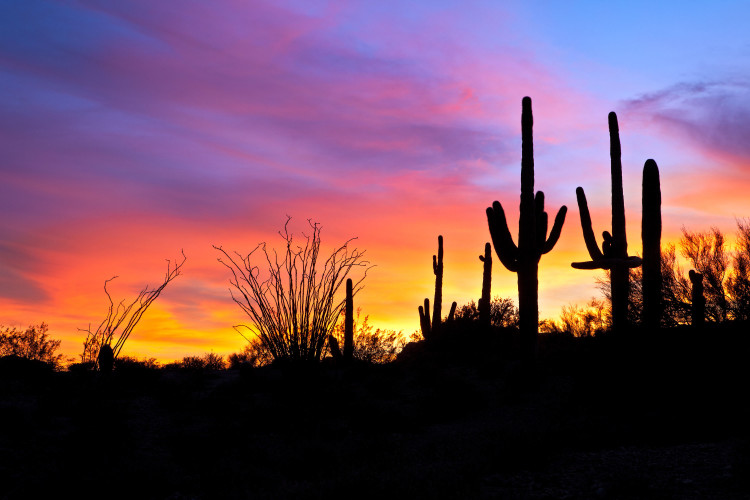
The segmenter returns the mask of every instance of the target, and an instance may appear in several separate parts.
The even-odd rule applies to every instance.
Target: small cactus
[[[531,363],[536,357],[538,330],[538,264],[541,256],[552,250],[559,238],[567,210],[565,206],[561,207],[556,216],[552,229],[547,237],[548,215],[544,210],[544,194],[540,190],[534,195],[533,122],[531,100],[528,96],[522,99],[522,139],[521,188],[518,245],[513,242],[502,206],[497,200],[486,211],[492,242],[498,258],[509,271],[517,273],[519,298],[519,326],[521,337],[522,358]]]
[[[437,334],[440,330],[442,319],[442,295],[443,273],[443,238],[440,234],[438,237],[438,251],[437,255],[433,255],[433,259],[432,265],[435,276],[435,282],[434,301],[432,315],[432,320],[430,320],[430,304],[429,299],[425,298],[424,305],[418,308],[420,319],[420,328],[424,339],[429,340]],[[448,318],[452,322],[455,312],[456,306],[456,302],[453,302]]]
[[[602,250],[599,250],[593,230],[585,193],[582,187],[577,187],[576,192],[584,240],[590,256],[592,260],[587,262],[575,262],[570,265],[577,269],[604,269],[610,271],[611,295],[613,329],[617,331],[624,329],[627,324],[627,313],[629,290],[629,269],[640,266],[641,258],[627,255],[627,245],[622,174],[621,151],[617,118],[615,113],[611,112],[608,117],[610,140],[612,195],[612,234],[604,230]]]
[[[662,223],[661,212],[661,197],[659,173],[658,166],[654,160],[650,159],[645,162],[643,172],[642,195],[642,239],[643,253],[642,276],[643,312],[643,325],[650,329],[659,328],[663,308],[662,299],[661,244]]]
[[[100,372],[105,373],[109,373],[113,371],[114,365],[114,352],[110,344],[104,343],[106,344],[101,345],[97,358],[98,367]]]
[[[692,286],[691,293],[691,297],[692,305],[691,309],[692,315],[692,325],[695,327],[702,327],[705,322],[705,303],[703,279],[703,275],[693,270],[689,270],[689,277]]]
[[[478,307],[479,309],[479,315],[480,325],[487,331],[489,330],[491,322],[491,281],[492,261],[491,244],[486,242],[485,246],[484,255],[480,255],[479,258],[483,263],[483,269],[482,292]]]

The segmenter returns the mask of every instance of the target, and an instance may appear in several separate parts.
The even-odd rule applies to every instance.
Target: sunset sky
[[[445,238],[444,300],[465,303],[480,295],[482,263],[477,259],[489,237],[484,209],[497,199],[505,206],[512,234],[516,235],[520,186],[521,97],[533,98],[536,188],[544,191],[551,218],[563,204],[570,210],[558,245],[540,261],[540,316],[557,317],[562,306],[597,297],[596,272],[573,270],[569,263],[588,259],[580,228],[574,188],[585,187],[597,234],[610,226],[610,188],[607,113],[615,110],[620,124],[630,254],[640,253],[640,176],[645,159],[654,158],[661,169],[665,242],[678,240],[681,226],[700,231],[714,225],[732,235],[736,217],[750,217],[750,4],[744,2],[549,2],[379,1],[375,2],[257,1],[21,1],[0,2],[0,325],[23,327],[45,321],[67,356],[78,356],[83,338],[78,328],[95,327],[107,311],[103,280],[120,275],[109,287],[114,299],[133,299],[145,285],[159,285],[169,260],[187,254],[184,274],[171,283],[143,318],[122,353],[168,361],[190,354],[239,352],[245,342],[231,327],[248,321],[228,295],[228,274],[212,245],[247,253],[261,241],[280,248],[279,230],[290,215],[294,232],[300,234],[309,218],[320,222],[325,253],[354,235],[374,267],[355,303],[375,326],[412,332],[418,329],[417,307],[434,289],[431,261],[440,234]],[[516,297],[516,277],[495,260],[492,294]]]

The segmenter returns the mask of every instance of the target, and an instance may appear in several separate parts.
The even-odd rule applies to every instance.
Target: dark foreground
[[[50,373],[30,368],[0,367],[0,497],[141,498],[176,499],[242,498],[433,498],[574,499],[731,499],[750,498],[749,333],[743,325],[695,333],[688,329],[631,337],[625,341],[604,337],[591,339],[547,338],[541,343],[539,365],[532,371],[498,353],[507,346],[501,342],[447,341],[436,350],[413,344],[399,362],[386,366],[280,366],[217,372],[151,370],[132,367],[105,378],[93,373]]]

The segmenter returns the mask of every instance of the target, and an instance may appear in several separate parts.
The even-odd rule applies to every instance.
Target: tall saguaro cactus
[[[482,328],[488,331],[491,324],[491,279],[492,263],[491,244],[486,242],[485,246],[484,255],[480,255],[479,258],[483,263],[483,274],[481,299],[479,301],[479,317]]]
[[[612,317],[613,329],[617,331],[624,329],[627,324],[627,311],[629,291],[629,269],[641,265],[641,258],[628,256],[622,177],[621,150],[617,118],[615,112],[610,112],[608,117],[610,140],[612,196],[612,234],[604,230],[602,250],[599,250],[593,230],[585,193],[582,187],[577,187],[576,192],[584,240],[592,261],[571,263],[572,267],[579,269],[604,269],[610,271]]]
[[[661,197],[659,171],[656,162],[652,159],[648,159],[645,164],[643,170],[642,193],[642,237],[643,253],[642,276],[643,312],[643,325],[650,329],[659,328],[663,307],[662,300],[661,244],[662,223],[661,212]]]
[[[522,99],[522,141],[521,186],[518,245],[513,242],[502,206],[497,200],[486,211],[492,242],[499,259],[509,271],[516,272],[518,277],[519,309],[519,327],[521,335],[522,355],[528,361],[535,359],[538,333],[538,263],[542,255],[551,251],[559,238],[567,210],[565,206],[561,207],[556,216],[552,229],[547,239],[548,215],[544,210],[544,194],[540,191],[534,194],[533,123],[531,100],[528,96]]]

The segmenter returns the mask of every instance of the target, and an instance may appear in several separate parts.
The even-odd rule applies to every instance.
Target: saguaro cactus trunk
[[[703,275],[693,270],[689,270],[689,278],[691,282],[691,307],[692,325],[695,327],[702,327],[705,322],[705,303],[703,279]]]
[[[480,255],[479,258],[483,263],[483,269],[482,292],[479,302],[479,317],[482,328],[488,331],[491,324],[491,281],[492,261],[491,244],[486,242],[485,246],[484,255]]]
[[[345,329],[343,355],[344,360],[348,362],[353,359],[354,347],[354,337],[353,298],[353,284],[352,279],[347,279],[346,286],[345,317]]]
[[[658,166],[654,160],[650,159],[645,162],[643,172],[642,195],[642,237],[643,253],[642,276],[643,311],[643,325],[649,329],[654,329],[659,327],[663,309],[662,294],[661,250],[660,248],[662,228],[660,183]]]
[[[576,191],[583,236],[592,261],[571,263],[572,267],[579,269],[604,269],[610,271],[612,319],[613,329],[617,331],[626,329],[629,289],[629,268],[641,266],[641,258],[628,256],[622,177],[621,150],[617,117],[612,111],[608,116],[610,141],[612,196],[612,234],[604,230],[602,250],[599,250],[593,230],[585,193],[582,187],[578,187]]]
[[[497,200],[486,210],[492,242],[499,259],[508,270],[516,272],[518,277],[519,309],[519,327],[521,335],[522,355],[527,361],[533,361],[536,356],[538,329],[538,263],[542,255],[548,253],[554,246],[559,238],[567,210],[565,206],[561,207],[556,216],[551,232],[547,239],[548,216],[544,209],[544,194],[540,191],[534,194],[533,123],[531,100],[528,96],[522,99],[522,140],[521,189],[518,246],[513,242],[502,206]]]

